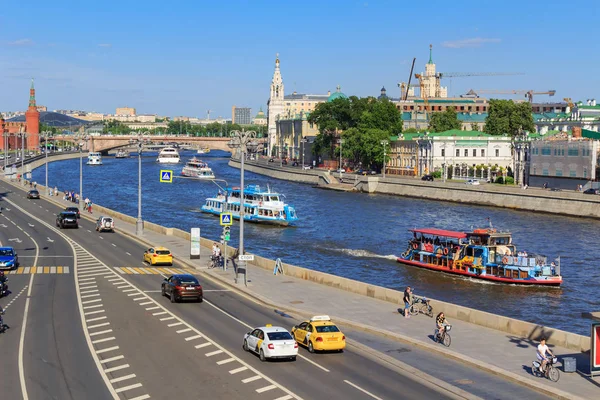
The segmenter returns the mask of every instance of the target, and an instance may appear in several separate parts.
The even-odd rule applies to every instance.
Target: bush
[[[509,184],[514,185],[514,178],[509,176],[507,176],[506,180],[506,184]],[[498,177],[495,182],[497,184],[505,184],[504,179],[503,177]]]
[[[431,174],[434,178],[438,179],[442,178],[442,171],[440,170],[436,171],[435,171]]]

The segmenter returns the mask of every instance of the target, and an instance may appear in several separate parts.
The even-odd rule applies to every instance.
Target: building
[[[396,107],[402,112],[403,126],[404,129],[414,128],[420,130],[429,128],[429,122],[432,113],[445,111],[450,107],[454,107],[457,113],[457,117],[462,124],[462,130],[471,130],[475,127],[477,131],[483,131],[489,107],[488,99],[480,98],[440,98],[436,99],[414,99],[403,101],[403,100],[396,102]]]
[[[130,122],[153,123],[156,122],[156,115],[152,114],[144,114],[142,115],[115,115],[106,117],[106,119],[113,120],[126,123]]]
[[[284,100],[285,104],[284,111],[285,116],[294,116],[302,113],[306,114],[312,112],[318,104],[326,102],[332,93],[322,94],[324,95],[316,94],[301,94],[294,92],[290,95],[285,95]]]
[[[244,107],[240,107],[232,106],[232,124],[245,125],[250,125],[252,121],[251,112],[251,108]]]
[[[40,144],[39,135],[40,113],[37,109],[35,94],[34,82],[32,78],[30,90],[29,105],[23,120],[17,116],[7,121],[0,117],[0,132],[4,139],[4,135],[7,134],[7,143],[0,139],[1,145],[0,149],[4,150],[6,145],[11,149],[25,148],[29,150],[38,150]]]
[[[272,155],[283,156],[284,158],[301,159],[304,153],[305,163],[312,160],[312,154],[310,146],[305,143],[312,143],[319,132],[317,127],[313,124],[307,121],[307,114],[301,113],[289,118],[279,118],[276,122],[276,136],[278,141],[273,146],[274,148],[270,149]],[[305,142],[301,141],[305,138]]]
[[[266,126],[267,124],[267,118],[262,109],[262,107],[261,107],[258,113],[254,118],[252,121],[253,126],[254,125],[261,126]]]
[[[47,112],[47,107],[42,105],[37,105],[37,107],[36,107],[39,112]]]
[[[116,108],[115,116],[136,116],[136,110],[135,108],[127,107],[119,107],[121,108]]]
[[[267,105],[267,127],[268,145],[267,147],[268,155],[272,155],[273,146],[275,146],[277,142],[277,131],[276,122],[279,116],[284,114],[284,86],[280,69],[280,62],[277,53],[275,64],[275,69],[270,87],[270,96]]]

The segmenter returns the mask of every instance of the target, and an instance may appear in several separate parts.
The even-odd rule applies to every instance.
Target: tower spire
[[[31,109],[36,109],[35,91],[34,84],[34,80],[32,77],[31,82],[30,92],[29,107]]]
[[[432,44],[430,44],[430,56],[428,64],[429,62],[429,64],[433,64],[432,57]]]

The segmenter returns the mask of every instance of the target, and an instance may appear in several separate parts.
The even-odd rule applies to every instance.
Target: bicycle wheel
[[[551,366],[548,372],[548,376],[551,381],[556,382],[559,380],[560,376],[559,370],[556,368],[552,366]]]
[[[410,306],[409,311],[410,315],[415,316],[419,314],[419,309],[418,305],[414,304]]]
[[[214,265],[213,260],[209,259],[207,263],[207,267],[210,269],[211,267],[212,269]]]
[[[428,304],[427,306],[426,304],[426,313],[424,313],[430,317],[433,317],[433,310],[432,306]]]
[[[443,344],[447,347],[449,347],[451,343],[451,338],[449,334],[447,333],[446,332],[443,338]]]

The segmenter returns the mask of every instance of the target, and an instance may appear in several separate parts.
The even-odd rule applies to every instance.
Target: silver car
[[[100,216],[96,222],[96,228],[95,226],[96,231],[100,232],[107,231],[114,232],[114,220],[110,217],[106,217]]]

